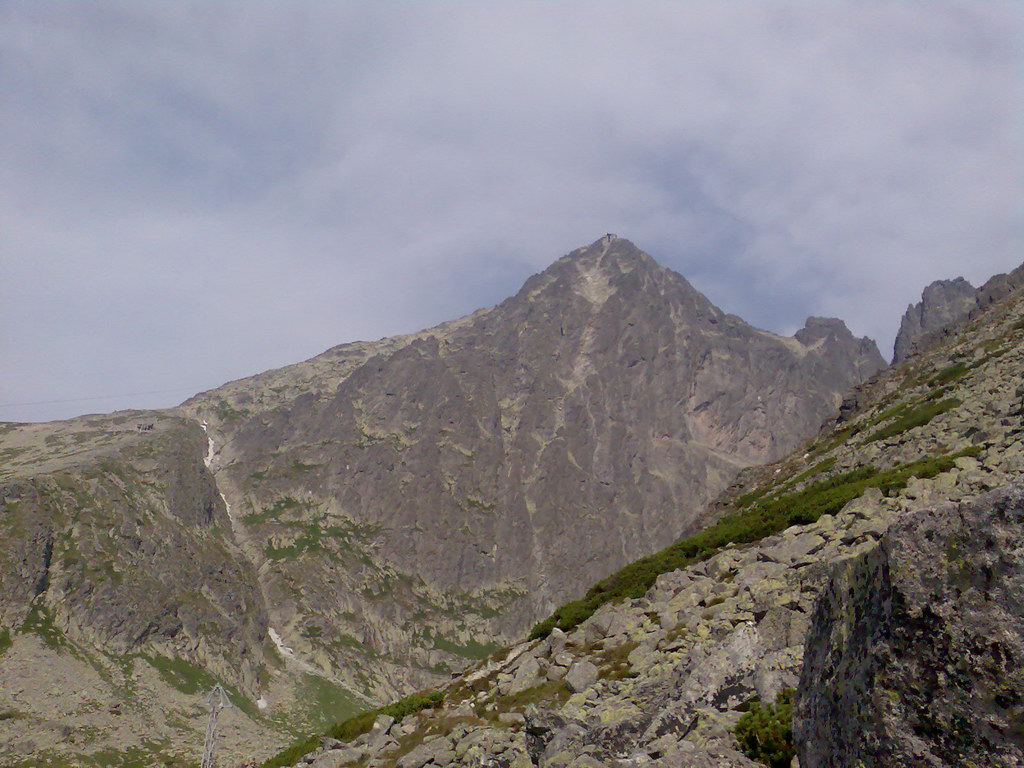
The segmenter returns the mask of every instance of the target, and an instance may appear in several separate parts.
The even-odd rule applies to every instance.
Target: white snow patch
[[[273,627],[268,628],[268,633],[272,641],[280,654],[286,658],[294,658],[295,656],[293,649],[283,644],[281,637]]]
[[[256,702],[257,708],[262,711],[268,707],[268,703],[265,698],[261,696]]]
[[[312,673],[322,677],[323,676],[314,666],[297,656],[292,648],[284,644],[280,635],[274,628],[268,627],[268,634],[281,656],[287,661],[289,660],[304,671]]]
[[[231,506],[223,492],[219,492],[221,498],[224,504],[229,519],[232,519]]]
[[[208,450],[206,455],[204,458],[205,467],[210,468],[213,462],[214,454],[214,443],[211,435],[210,437],[207,423],[204,421],[200,423],[202,428],[207,435],[208,443]]]

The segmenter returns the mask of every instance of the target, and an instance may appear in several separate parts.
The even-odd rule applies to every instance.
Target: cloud
[[[94,408],[165,405],[223,381],[308,357],[338,342],[415,330],[504,299],[533,271],[607,231],[618,232],[683,274],[719,305],[763,327],[790,333],[810,314],[836,315],[888,347],[903,310],[928,281],[962,274],[977,283],[1020,262],[1022,239],[1021,14],[1012,4],[435,3],[431,4],[11,2],[0,7],[0,83],[7,106],[0,115],[0,226],[3,232],[2,403],[51,400],[182,387],[182,394],[100,401]],[[91,404],[0,409],[0,419],[66,417]]]

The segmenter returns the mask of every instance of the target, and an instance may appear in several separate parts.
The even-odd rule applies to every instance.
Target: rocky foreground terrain
[[[225,385],[169,411],[127,412],[45,424],[0,424],[0,650],[0,761],[12,765],[193,765],[202,747],[206,691],[220,681],[236,706],[223,716],[222,757],[265,756],[299,736],[424,685],[435,685],[528,632],[532,624],[612,571],[699,528],[703,508],[743,470],[782,457],[836,413],[844,393],[885,365],[873,342],[855,338],[838,319],[813,318],[791,339],[767,333],[717,309],[688,283],[621,238],[607,236],[562,258],[498,306],[414,335],[338,346],[311,360]]]
[[[840,418],[799,451],[772,465],[749,471],[715,503],[705,530],[618,572],[535,627],[532,638],[510,646],[436,691],[339,726],[322,739],[310,738],[266,764],[340,768],[344,766],[422,768],[426,766],[659,767],[789,766],[795,757],[802,766],[1024,766],[1024,421],[1024,290],[1000,277],[998,292],[925,348],[859,388],[844,404]]]

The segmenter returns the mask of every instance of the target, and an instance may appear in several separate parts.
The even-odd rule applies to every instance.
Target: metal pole
[[[215,741],[218,721],[221,711],[230,705],[230,701],[222,686],[218,683],[210,692],[207,698],[210,710],[207,723],[201,768],[214,768]]]

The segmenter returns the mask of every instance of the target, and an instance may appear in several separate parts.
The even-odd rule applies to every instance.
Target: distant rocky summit
[[[936,281],[927,286],[922,293],[921,301],[909,307],[903,317],[899,331],[895,341],[893,363],[900,363],[909,356],[915,342],[930,333],[938,330],[958,321],[967,315],[976,305],[977,289],[961,276],[953,280],[942,280]]]
[[[994,275],[980,288],[975,288],[962,277],[951,280],[939,280],[924,288],[921,301],[908,307],[895,342],[893,363],[897,364],[941,337],[974,312],[1005,298],[1024,284],[1024,264],[1009,273]]]

